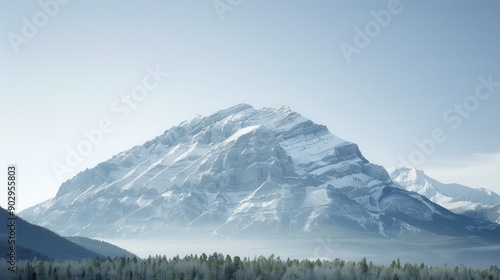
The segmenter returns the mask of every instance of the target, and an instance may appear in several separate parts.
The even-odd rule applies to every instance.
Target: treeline
[[[113,259],[91,259],[79,262],[73,261],[21,261],[17,263],[17,273],[8,272],[8,263],[4,260],[0,260],[0,271],[1,279],[45,279],[49,280],[62,279],[125,279],[129,280],[142,279],[253,279],[500,279],[500,271],[495,265],[486,270],[472,269],[464,266],[450,267],[446,265],[437,267],[428,266],[423,264],[401,264],[399,260],[395,260],[388,266],[372,264],[364,258],[358,262],[344,261],[339,259],[329,260],[283,260],[273,255],[268,257],[242,258],[214,253],[210,255],[190,255],[182,258],[176,257],[168,259],[164,256],[150,257],[146,259],[118,257]]]

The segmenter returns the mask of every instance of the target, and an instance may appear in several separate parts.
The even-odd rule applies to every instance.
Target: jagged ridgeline
[[[485,188],[473,188],[454,183],[450,184],[444,184],[426,175],[423,171],[410,168],[399,167],[397,168],[391,168],[388,170],[392,180],[397,183],[403,189],[421,194],[441,206],[455,213],[465,215],[473,218],[490,221],[495,223],[500,224],[500,195]]]
[[[474,237],[497,242],[500,238],[500,225],[455,214],[439,206],[423,196],[399,188],[393,183],[385,169],[365,159],[357,145],[335,136],[323,125],[317,124],[286,107],[257,109],[243,103],[208,116],[198,116],[169,129],[155,139],[125,151],[63,183],[55,197],[20,213],[21,217],[67,236],[77,235],[98,238],[172,237],[253,237],[314,234],[326,234],[349,231],[382,238],[411,239],[433,236]]]

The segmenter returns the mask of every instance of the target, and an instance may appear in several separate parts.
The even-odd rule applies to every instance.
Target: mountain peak
[[[420,170],[412,168],[402,167],[396,168],[389,168],[388,171],[391,178],[394,182],[398,183],[401,188],[410,191],[418,193],[426,197],[432,201],[456,213],[464,213],[481,208],[489,208],[500,203],[500,196],[492,191],[482,188],[477,189],[458,184],[446,184],[438,181],[430,177]],[[500,221],[500,212],[496,215],[492,216],[491,221],[496,222]]]
[[[417,221],[430,221],[436,211],[436,207],[396,188],[385,169],[366,160],[356,144],[341,139],[330,133],[326,126],[315,123],[287,107],[256,109],[246,104],[240,104],[204,117],[199,117],[172,127],[156,138],[117,155],[78,175],[61,185],[57,197],[21,212],[22,216],[65,235],[77,235],[98,238],[123,238],[158,235],[162,236],[191,235],[199,237],[289,233],[297,234],[331,232],[339,227],[386,236],[392,235],[411,224],[418,229],[421,225]],[[451,229],[460,229],[461,234],[469,234],[469,230],[455,220],[449,220]],[[477,224],[468,224],[471,229],[477,228]],[[408,215],[398,215],[406,210]],[[411,214],[413,220],[405,219]]]
[[[290,107],[286,105],[282,105],[278,110],[284,112],[291,112],[291,111]]]
[[[242,103],[230,107],[226,109],[221,110],[213,115],[217,114],[228,115],[239,113],[248,110],[252,110],[254,109],[253,106],[252,106],[248,104]]]
[[[396,178],[400,178],[399,181],[415,181],[413,182],[427,178],[427,176],[424,172],[424,171],[419,169],[401,166],[397,167],[392,167],[387,169],[387,170],[391,176],[392,177]]]

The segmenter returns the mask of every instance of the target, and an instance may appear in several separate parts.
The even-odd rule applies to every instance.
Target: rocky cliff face
[[[477,235],[487,237],[500,233],[497,225],[456,215],[417,194],[398,189],[383,168],[369,162],[362,155],[357,145],[334,136],[325,126],[317,124],[292,111],[288,107],[256,109],[243,104],[216,113],[206,117],[199,116],[184,122],[152,140],[121,153],[89,170],[84,171],[61,185],[56,197],[19,213],[26,219],[65,235],[78,235],[92,237],[123,238],[127,237],[191,235],[203,237],[332,232],[341,228],[386,237],[396,237],[409,233],[428,233],[461,236]]]

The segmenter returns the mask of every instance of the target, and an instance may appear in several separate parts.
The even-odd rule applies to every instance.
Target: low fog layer
[[[462,240],[456,239],[442,240],[438,243],[430,243],[422,241],[422,246],[399,241],[379,239],[361,239],[357,238],[349,239],[337,239],[321,235],[316,238],[300,239],[282,239],[206,240],[183,239],[115,240],[105,240],[130,251],[144,258],[157,255],[164,255],[168,257],[183,256],[193,254],[210,254],[214,252],[249,258],[274,255],[283,259],[289,258],[305,259],[333,259],[338,258],[348,261],[358,261],[364,257],[377,264],[389,265],[392,261],[399,258],[402,263],[412,263],[419,264],[423,262],[427,265],[441,265],[446,264],[454,266],[462,264],[476,268],[488,268],[492,265],[499,265],[495,260],[500,259],[500,246],[482,246],[480,242],[472,242],[466,243]],[[449,250],[452,244],[455,249]]]

